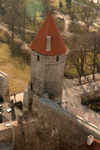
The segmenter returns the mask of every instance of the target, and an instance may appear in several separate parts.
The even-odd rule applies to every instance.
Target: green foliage
[[[100,111],[100,106],[94,105],[93,104],[91,108],[95,111],[97,112]]]
[[[93,8],[98,9],[99,9],[99,5],[91,1],[87,0],[75,0],[82,3]]]
[[[38,12],[40,15],[43,14],[44,8],[42,3],[41,0],[29,0],[26,4],[26,11],[29,16],[34,19],[36,19],[36,17],[38,16]]]

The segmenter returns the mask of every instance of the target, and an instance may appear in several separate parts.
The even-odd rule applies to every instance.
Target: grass
[[[51,5],[57,8],[59,8],[59,0],[53,0],[55,1],[51,0],[52,4],[51,2]],[[64,7],[66,3],[65,0],[61,0],[61,1],[63,4]]]
[[[63,3],[63,6],[60,10],[61,12],[65,14],[68,13],[68,14],[74,11],[74,13],[77,13],[81,11],[83,7],[84,6],[80,6],[77,4],[72,2],[71,5],[71,9],[69,11],[66,7],[66,3]]]
[[[9,45],[6,43],[1,43],[0,41],[0,70],[6,73],[7,75],[8,73],[9,81],[10,91],[10,95],[14,93],[17,93],[22,91],[27,88],[28,83],[30,79],[30,66],[27,65],[21,57],[18,58],[17,56],[13,56],[11,53],[10,48],[9,50]]]
[[[31,30],[32,31],[36,30],[37,32],[40,26],[41,26],[43,22],[43,18],[38,18],[40,19],[37,18],[35,22],[36,24],[34,28],[34,20],[30,19],[26,19],[25,28]]]
[[[93,8],[98,9],[99,9],[99,5],[98,5],[95,3],[94,2],[92,6],[92,3],[88,0],[75,0],[82,3]]]

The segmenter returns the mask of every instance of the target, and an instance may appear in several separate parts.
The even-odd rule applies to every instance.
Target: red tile
[[[36,36],[30,48],[33,50],[34,50],[42,54],[47,55],[60,55],[66,52],[66,48],[63,41],[61,36],[59,32],[55,22],[52,16],[52,14],[48,14],[48,15],[45,20]],[[46,51],[47,36],[51,36],[51,49],[50,51]]]

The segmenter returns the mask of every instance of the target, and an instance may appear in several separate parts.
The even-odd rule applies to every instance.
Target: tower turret
[[[62,99],[62,88],[64,72],[64,65],[66,48],[61,37],[54,20],[51,14],[48,14],[48,15],[40,29],[31,46],[32,53],[31,62],[31,73],[30,88],[33,92],[33,94],[35,94],[41,97],[45,96],[43,95],[48,95],[49,98],[57,103],[60,103]]]

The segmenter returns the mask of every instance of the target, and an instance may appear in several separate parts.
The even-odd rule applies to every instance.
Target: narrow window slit
[[[41,60],[40,59],[40,56],[38,54],[37,56],[37,61]]]
[[[31,82],[31,91],[33,88],[33,84]]]
[[[56,59],[57,63],[59,60],[59,56],[57,56]]]

